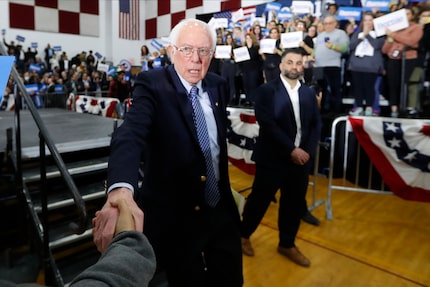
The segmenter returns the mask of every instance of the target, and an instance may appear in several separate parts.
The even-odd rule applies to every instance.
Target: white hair
[[[216,34],[215,30],[211,28],[208,24],[200,20],[191,18],[189,19],[185,19],[179,22],[171,31],[169,37],[169,44],[172,45],[176,45],[179,35],[183,28],[187,27],[189,25],[193,25],[200,26],[205,29],[206,29],[208,33],[212,40],[211,47],[211,49],[214,49],[216,45]]]

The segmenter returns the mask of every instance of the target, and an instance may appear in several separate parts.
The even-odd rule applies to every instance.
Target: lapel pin
[[[215,102],[215,104],[218,108],[219,103],[218,105],[218,102]]]

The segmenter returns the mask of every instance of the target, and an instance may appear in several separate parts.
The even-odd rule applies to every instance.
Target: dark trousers
[[[254,92],[256,88],[260,86],[263,82],[264,81],[262,71],[259,69],[252,69],[250,70],[246,70],[242,71],[242,76],[244,88],[246,96],[246,100],[250,102],[254,102],[253,92]]]
[[[406,90],[405,86],[401,87],[402,79],[402,59],[388,59],[387,64],[387,74],[386,76],[388,88],[390,105],[400,105],[400,100],[402,93],[402,88],[404,91],[404,95],[406,98]],[[405,85],[407,84],[412,72],[416,65],[416,59],[411,59],[409,60],[405,60],[404,75],[403,81]]]
[[[333,112],[337,114],[341,112],[342,101],[341,94],[341,67],[323,67],[323,79],[318,81],[319,86],[321,87],[323,92],[323,96],[321,106],[324,112]]]
[[[221,206],[199,210],[195,214],[190,214],[189,219],[181,220],[173,229],[175,230],[174,234],[168,232],[170,237],[161,239],[165,241],[158,254],[156,253],[158,266],[160,267],[151,286],[166,286],[157,282],[159,275],[167,277],[168,283],[170,287],[182,286],[187,287],[199,287],[204,286],[215,287],[224,286],[239,287],[243,285],[242,264],[242,254],[240,240],[239,227],[237,221],[233,220],[230,212],[221,204]]]
[[[242,237],[249,238],[254,232],[260,223],[265,213],[278,189],[280,189],[281,193],[278,212],[279,245],[287,248],[295,246],[295,238],[297,234],[302,216],[307,212],[305,197],[308,186],[308,177],[311,165],[308,162],[305,166],[300,166],[290,163],[287,168],[270,169],[257,164],[255,177],[251,193],[247,199],[244,209],[241,230]]]
[[[356,103],[357,107],[363,107],[363,100],[365,100],[367,106],[371,107],[373,105],[375,97],[375,84],[378,76],[379,75],[375,73],[359,72],[352,71],[351,73],[352,89],[352,93]]]

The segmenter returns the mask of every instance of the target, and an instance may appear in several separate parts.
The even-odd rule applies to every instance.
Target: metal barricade
[[[343,116],[335,119],[333,122],[331,130],[330,151],[328,185],[326,204],[326,217],[329,221],[333,219],[332,202],[332,190],[338,190],[370,193],[385,194],[392,194],[386,187],[381,178],[380,187],[374,187],[379,183],[374,181],[375,174],[379,174],[370,161],[368,162],[368,166],[365,170],[368,172],[367,179],[364,177],[364,184],[358,181],[363,178],[360,174],[363,161],[361,156],[363,152],[357,141],[357,148],[353,150],[350,146],[350,136],[353,135],[351,125],[349,124],[348,117]],[[334,182],[335,159],[337,162],[340,158],[335,158],[339,151],[335,148],[339,146],[341,155],[336,157],[342,157],[341,178],[336,180],[336,185]],[[347,171],[352,171],[352,180],[347,180]],[[345,127],[343,133],[340,131],[339,125],[344,123]],[[338,142],[342,137],[345,141],[338,146]]]

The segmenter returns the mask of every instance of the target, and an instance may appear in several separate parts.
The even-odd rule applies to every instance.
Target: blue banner
[[[18,35],[16,36],[16,40],[20,42],[24,42],[25,41],[25,37]]]
[[[57,52],[61,52],[62,51],[62,47],[58,45],[57,46],[53,46],[53,50]]]
[[[360,21],[363,9],[360,7],[339,7],[338,12],[337,19],[340,20],[348,20],[353,19],[356,21]]]
[[[31,65],[30,63],[29,70],[32,72],[40,73],[42,71],[42,67],[40,65],[32,63]]]
[[[383,12],[387,12],[389,11],[389,7],[391,0],[368,0],[365,2],[364,9],[366,11],[372,11],[370,10],[376,9],[379,11]]]
[[[14,62],[15,58],[14,56],[0,56],[0,104],[2,100],[2,99],[9,77],[12,66]]]

